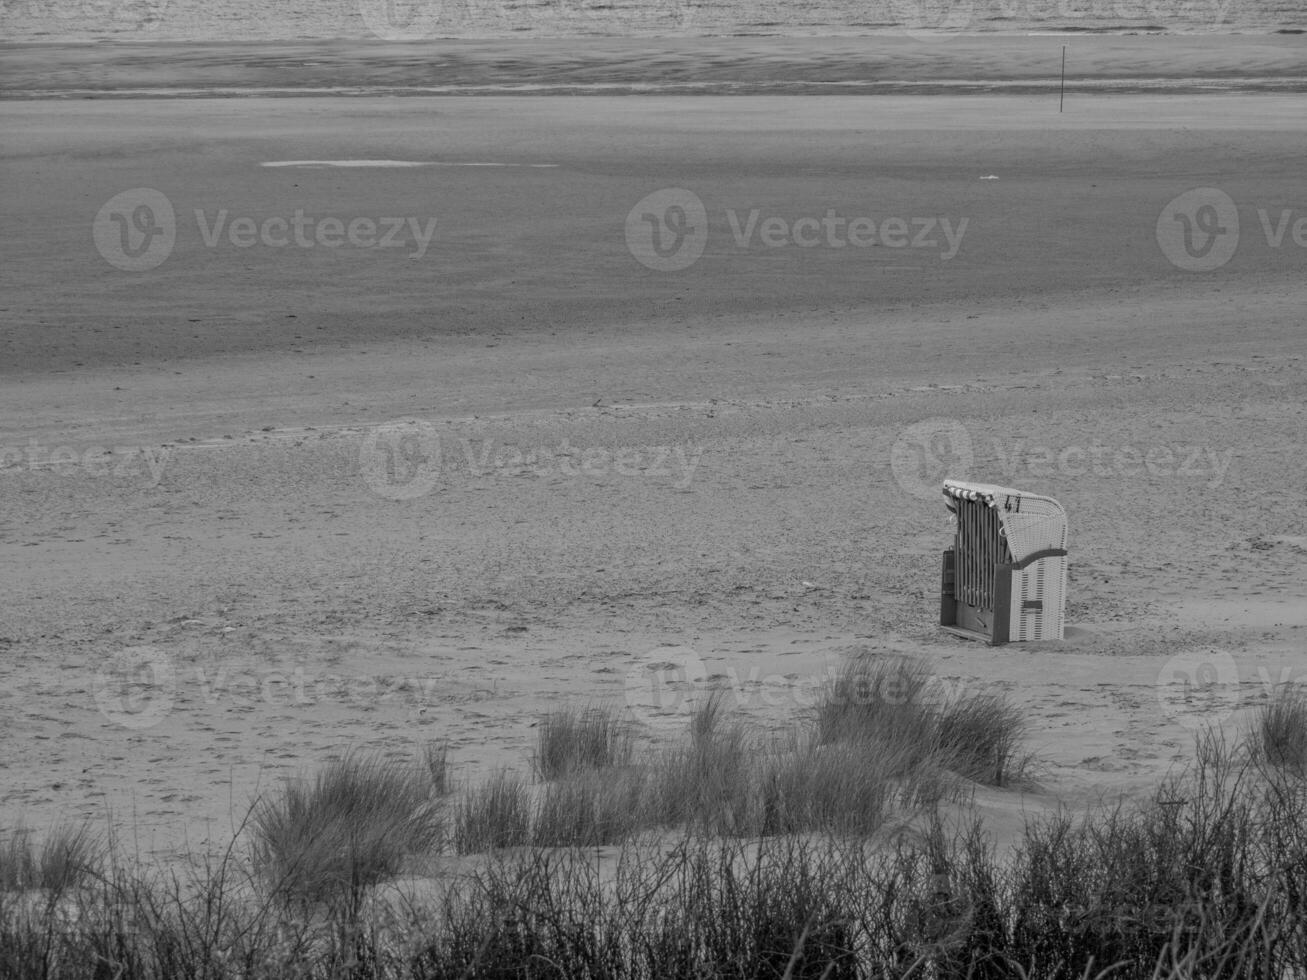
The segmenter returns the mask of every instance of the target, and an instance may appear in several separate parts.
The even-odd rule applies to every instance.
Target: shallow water
[[[203,41],[320,38],[415,40],[431,37],[496,37],[602,35],[807,35],[897,32],[919,38],[940,32],[1142,31],[1193,32],[1268,32],[1307,29],[1307,0],[903,0],[542,0],[156,0],[0,0],[0,36],[12,41],[141,40]]]

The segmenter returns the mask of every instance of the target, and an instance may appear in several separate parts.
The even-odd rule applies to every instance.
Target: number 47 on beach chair
[[[998,645],[1012,641],[1063,640],[1067,569],[1067,519],[1063,506],[1051,498],[994,485],[945,480],[942,492],[955,523],[954,545],[943,553],[940,623],[952,633]]]

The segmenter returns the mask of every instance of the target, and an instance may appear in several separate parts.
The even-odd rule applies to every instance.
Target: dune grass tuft
[[[453,845],[458,854],[480,854],[503,848],[526,846],[531,843],[532,819],[532,801],[525,779],[507,770],[499,770],[492,774],[485,782],[470,788],[456,805],[453,821]]]
[[[644,801],[648,823],[665,827],[689,827],[703,833],[739,834],[748,831],[756,786],[753,768],[758,749],[750,743],[744,725],[727,717],[724,692],[714,691],[696,706],[690,717],[689,739],[661,748],[651,760],[649,782]]]
[[[411,764],[351,753],[321,769],[313,779],[292,780],[280,796],[259,800],[251,814],[252,857],[272,891],[289,899],[332,904],[345,900],[355,905],[367,889],[399,873],[407,856],[428,853],[439,847],[445,831],[443,811],[434,796],[429,772]]]
[[[816,709],[815,732],[819,744],[831,744],[842,741],[873,742],[916,750],[908,754],[909,761],[914,754],[924,758],[935,750],[936,725],[923,696],[930,677],[929,669],[923,662],[907,657],[865,653],[849,659],[841,670],[829,683]]]
[[[1002,695],[972,694],[953,699],[940,706],[936,714],[936,744],[952,761],[953,766],[965,777],[988,785],[1003,786],[1022,773],[1028,759],[1020,750],[1027,725],[1020,711]]]
[[[35,889],[58,893],[77,887],[86,879],[98,873],[103,865],[103,846],[86,824],[74,825],[65,823],[53,826],[38,846],[33,842],[31,830],[20,826],[0,839],[0,891],[19,891]]]
[[[726,705],[727,691],[718,688],[709,691],[706,697],[700,698],[693,702],[689,723],[689,734],[692,742],[711,741],[722,729],[722,724],[726,720],[728,712]]]
[[[927,697],[931,673],[926,663],[909,657],[866,653],[850,659],[831,681],[816,708],[815,734],[819,744],[854,743],[881,756],[884,770],[894,777],[908,777],[946,768],[975,781],[1000,787],[1022,773],[1030,758],[1020,752],[1026,726],[1020,711],[1001,695],[979,693],[963,694],[937,705]]]
[[[616,711],[605,707],[591,706],[580,710],[564,708],[546,714],[537,725],[537,745],[533,763],[538,776],[546,781],[561,778],[581,769],[599,769],[630,764],[633,751],[633,741],[629,727]]]
[[[1300,774],[1307,774],[1307,694],[1296,686],[1284,685],[1278,689],[1274,698],[1259,711],[1254,738],[1254,750],[1263,760],[1276,767]]]
[[[538,847],[573,847],[623,843],[639,830],[643,814],[642,802],[646,783],[644,771],[635,767],[617,770],[581,770],[546,785],[535,811],[532,835],[533,844]]]
[[[823,746],[807,740],[784,750],[774,750],[759,761],[760,811],[758,818],[758,833],[770,836],[820,831],[842,836],[874,833],[884,822],[888,805],[895,792],[882,756],[869,751],[866,745],[846,742]]]

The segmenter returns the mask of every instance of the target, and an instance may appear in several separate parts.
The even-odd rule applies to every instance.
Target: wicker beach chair
[[[943,487],[946,505],[955,517],[955,544],[944,552],[941,594],[941,625],[953,632],[997,645],[1011,641],[1063,639],[1067,565],[1067,519],[1063,507],[1054,499],[1001,486],[946,480]]]

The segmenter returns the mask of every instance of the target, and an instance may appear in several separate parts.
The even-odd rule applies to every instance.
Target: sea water
[[[1307,0],[0,0],[0,38],[9,41],[155,40],[164,41],[283,40],[340,38],[413,40],[431,37],[688,36],[849,35],[899,32],[919,36],[937,32],[1068,32],[1267,33],[1302,30],[1307,24]]]

